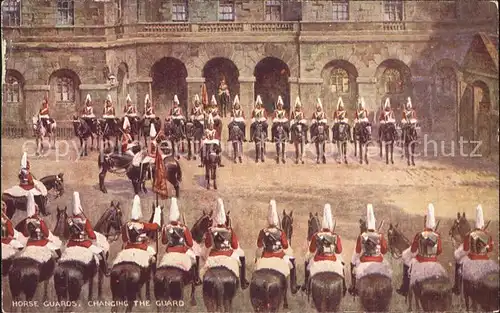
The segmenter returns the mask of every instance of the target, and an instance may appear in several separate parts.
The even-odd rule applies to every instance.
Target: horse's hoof
[[[285,164],[286,162],[284,158],[282,158],[282,163]]]
[[[409,167],[411,165],[409,161],[407,164]]]
[[[210,190],[210,186],[208,184],[206,188],[208,190]]]
[[[217,190],[217,185],[214,184],[214,190]]]
[[[234,164],[237,164],[237,160],[235,159],[233,160]]]
[[[298,160],[295,160],[295,164],[298,164]]]
[[[198,158],[195,156],[193,156],[193,160],[196,160]]]
[[[348,164],[348,162],[346,158],[344,161],[345,164]]]
[[[190,302],[191,307],[192,306],[196,306],[197,304],[196,300],[194,299],[193,298]]]
[[[386,161],[387,166],[389,163],[389,161]]]
[[[180,160],[180,156],[178,154],[176,157],[177,160]]]
[[[320,164],[320,160],[318,158],[316,162],[318,164]]]
[[[258,163],[260,161],[257,159],[256,158],[255,163]]]
[[[338,159],[337,164],[341,164],[341,161],[339,160]],[[361,163],[362,163],[362,162],[361,161]]]
[[[326,159],[327,158],[323,157],[322,162],[324,164],[326,164]]]
[[[361,160],[358,162],[361,164],[363,164],[363,161]]]
[[[279,158],[276,158],[276,163],[279,164]]]
[[[412,165],[415,166],[415,163],[413,162],[412,161]]]
[[[302,159],[301,164],[305,164],[305,160],[304,162]]]
[[[193,157],[189,156],[188,155],[187,160],[191,160],[192,158]]]
[[[239,163],[242,163],[242,159],[243,158],[239,157]]]
[[[394,164],[394,160],[391,160],[391,164]]]

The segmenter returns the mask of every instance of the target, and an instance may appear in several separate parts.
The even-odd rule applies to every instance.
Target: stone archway
[[[480,153],[484,156],[490,155],[490,147],[492,130],[492,126],[490,110],[491,108],[490,91],[487,85],[482,81],[476,81],[472,84],[473,92],[473,102],[474,108],[476,112],[476,118],[475,122],[476,126],[476,134],[475,139],[482,142],[480,149]]]
[[[222,79],[224,78],[228,87],[230,95],[230,102],[227,108],[228,112],[230,112],[233,100],[235,95],[239,95],[240,91],[239,75],[239,71],[234,62],[226,58],[218,57],[210,60],[206,63],[203,69],[202,75],[205,79],[205,84],[207,88],[208,99],[209,103],[214,94],[218,103],[220,102],[218,94],[219,85]]]
[[[128,84],[129,76],[128,66],[126,63],[122,62],[118,67],[117,74],[117,80],[118,84],[117,93],[117,104],[115,108],[116,112],[123,112],[123,108],[125,107],[126,101],[127,96],[129,92]],[[137,107],[139,108],[138,104]]]
[[[354,65],[347,61],[343,60],[333,60],[326,64],[321,73],[321,75],[323,82],[321,96],[324,105],[328,112],[335,112],[338,99],[341,96],[347,110],[356,110],[358,90],[356,80],[358,76],[358,73]]]
[[[433,137],[446,140],[454,140],[456,135],[456,125],[458,102],[458,77],[455,68],[450,66],[438,66],[433,72],[432,99],[433,99],[431,116],[433,120]]]
[[[273,112],[275,104],[280,94],[283,100],[285,109],[290,110],[290,85],[289,80],[290,74],[290,70],[287,64],[283,61],[274,57],[266,57],[257,64],[254,71],[254,75],[256,79],[254,87],[254,92],[255,96],[260,95],[267,112]]]
[[[376,71],[377,85],[377,106],[376,108],[379,112],[383,107],[386,99],[390,98],[391,106],[397,116],[400,116],[408,97],[413,97],[413,87],[410,68],[402,61],[395,59],[389,59],[384,61],[378,66]],[[413,106],[420,107],[413,98]]]
[[[165,57],[155,63],[151,70],[152,83],[151,87],[152,91],[152,101],[157,111],[165,113],[171,106],[175,95],[177,95],[181,106],[185,112],[187,112],[188,104],[187,81],[186,83],[187,70],[183,62],[175,58]]]

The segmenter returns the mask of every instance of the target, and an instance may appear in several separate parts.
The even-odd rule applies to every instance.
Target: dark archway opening
[[[202,74],[205,79],[205,83],[207,88],[208,98],[209,103],[214,94],[219,104],[218,90],[220,82],[224,78],[228,87],[230,95],[230,102],[229,107],[230,109],[235,95],[239,95],[240,90],[239,75],[239,71],[235,64],[231,60],[224,58],[214,58],[207,62],[203,69],[203,73]]]
[[[187,70],[183,62],[177,59],[169,57],[165,57],[155,63],[151,69],[152,85],[152,100],[158,112],[165,112],[172,106],[174,95],[177,95],[181,106],[186,113],[188,106],[187,91],[187,84],[186,80],[187,74]]]
[[[266,57],[257,64],[254,71],[254,75],[256,79],[254,87],[255,98],[259,94],[261,97],[267,112],[274,112],[275,104],[280,94],[283,100],[285,109],[289,111],[290,105],[290,86],[289,82],[290,72],[288,65],[281,60],[273,57]]]

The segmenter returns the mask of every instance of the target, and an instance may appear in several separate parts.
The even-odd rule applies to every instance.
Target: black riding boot
[[[457,263],[455,265],[455,274],[454,285],[452,289],[452,292],[456,295],[460,295],[461,288],[460,288],[462,283],[461,279],[460,270],[461,265]]]
[[[242,290],[248,289],[249,283],[246,279],[246,262],[245,257],[239,257],[240,263],[241,261],[240,272],[240,283]]]
[[[56,249],[58,250],[55,250],[55,252],[57,256],[56,255],[56,260],[60,259],[60,258],[62,255],[62,253],[60,249]]]
[[[105,276],[109,276],[110,275],[110,271],[108,268],[106,256],[104,251],[99,254],[100,261],[99,266],[101,270]]]
[[[351,265],[351,285],[349,289],[348,290],[349,294],[353,295],[351,296],[355,296],[357,295],[356,282],[356,277],[354,269],[355,269],[355,266],[352,262]]]
[[[204,156],[203,152],[204,148],[202,145],[200,148],[200,165],[199,163],[198,167],[202,167],[204,166],[203,164]]]
[[[254,124],[252,124],[250,128],[250,137],[249,141],[252,141],[253,140],[254,128]]]
[[[305,278],[304,279],[304,284],[303,284],[301,289],[307,293],[310,291],[308,291],[309,281],[310,272],[307,268],[308,266],[308,262],[305,262],[304,265]]]
[[[343,296],[345,296],[347,291],[346,281],[345,276],[345,271],[343,268],[343,277],[344,275],[343,280]]]
[[[198,256],[196,256],[196,263],[192,268],[193,273],[192,273],[195,285],[201,285],[202,283],[202,282],[199,275],[199,263],[200,257]]]
[[[299,288],[297,285],[297,277],[296,270],[295,259],[290,259],[290,263],[291,262],[293,267],[292,268],[290,272],[290,286],[291,292],[292,294],[296,294],[298,292]]]
[[[403,296],[406,296],[408,292],[409,288],[410,281],[409,274],[409,268],[407,265],[403,265],[403,273],[402,284],[400,288],[396,290],[397,293]]]

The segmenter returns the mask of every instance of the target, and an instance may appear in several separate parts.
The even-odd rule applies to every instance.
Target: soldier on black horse
[[[227,112],[228,106],[230,102],[230,92],[224,76],[223,75],[218,88],[218,92],[219,104],[220,102],[222,116],[225,117],[227,116]]]

